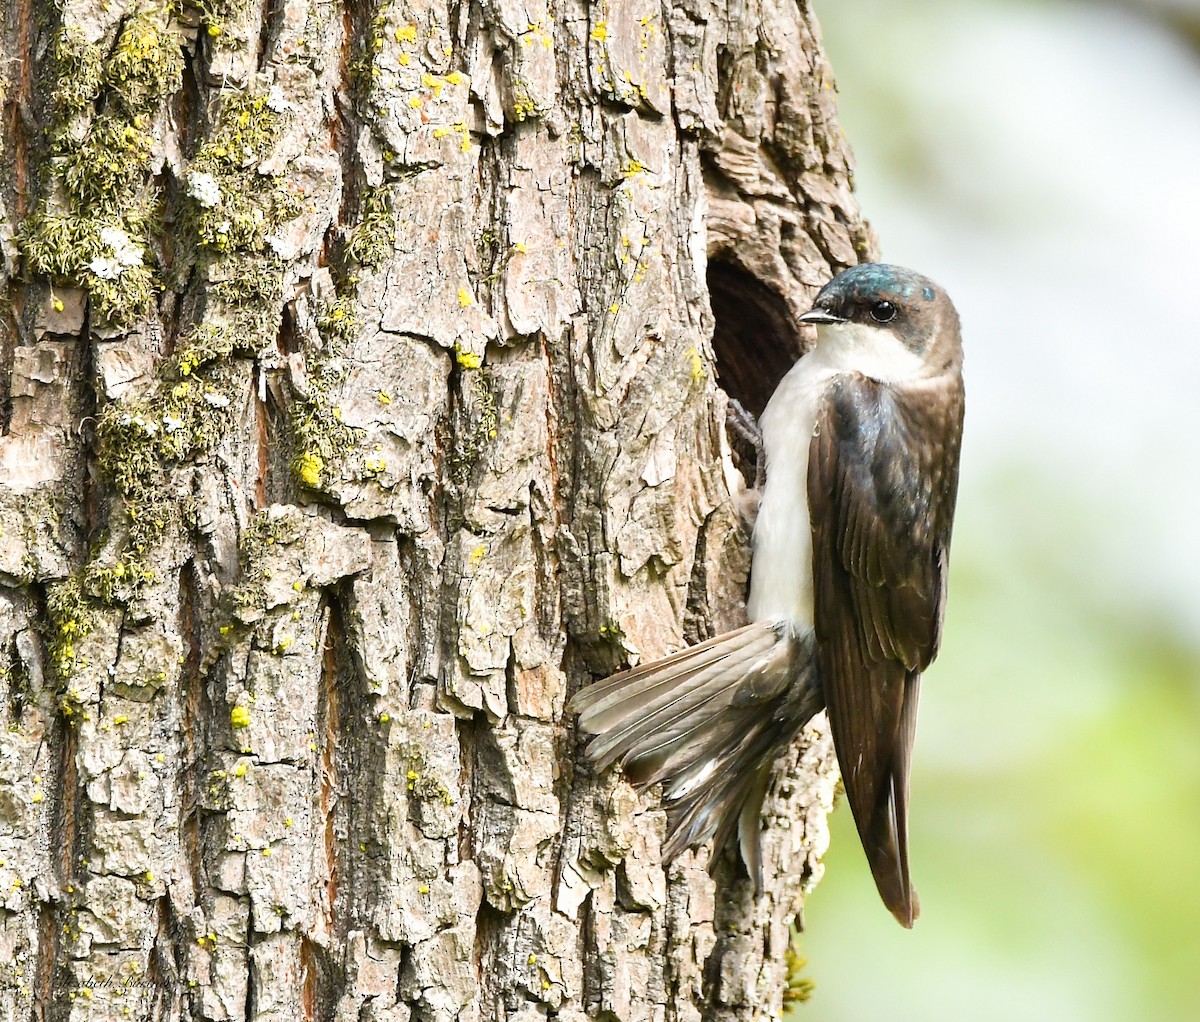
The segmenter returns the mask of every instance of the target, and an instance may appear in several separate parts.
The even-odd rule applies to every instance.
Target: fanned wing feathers
[[[663,854],[667,859],[716,835],[719,847],[738,826],[742,854],[753,879],[761,886],[759,821],[771,765],[803,725],[823,706],[815,677],[811,637],[801,641],[777,621],[752,624],[584,689],[573,698],[570,709],[579,715],[580,730],[592,736],[583,751],[599,771],[616,763],[640,789],[662,781],[669,831]]]
[[[837,377],[818,412],[809,458],[808,494],[812,527],[817,653],[832,732],[848,798],[881,897],[901,923],[910,927],[920,908],[909,880],[907,849],[908,773],[921,673],[938,653],[944,604],[946,563],[956,490],[963,404],[961,377],[954,373],[909,385],[885,384],[854,373]]]

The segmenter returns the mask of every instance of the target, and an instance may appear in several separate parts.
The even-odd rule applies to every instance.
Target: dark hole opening
[[[760,415],[778,383],[804,351],[802,343],[783,298],[745,270],[727,263],[715,262],[709,264],[707,279],[715,325],[713,341],[719,380],[723,389],[755,417]]]
[[[710,262],[707,277],[714,320],[713,350],[716,360],[718,381],[727,394],[757,420],[778,383],[804,351],[803,344],[783,298],[744,269],[730,263]],[[731,409],[730,439],[737,464],[749,482],[754,483],[756,450]]]

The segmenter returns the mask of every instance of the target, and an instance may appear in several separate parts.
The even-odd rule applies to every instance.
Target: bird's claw
[[[765,477],[765,457],[761,430],[755,417],[736,398],[728,397],[726,422],[735,464],[746,480],[748,487],[761,491]]]

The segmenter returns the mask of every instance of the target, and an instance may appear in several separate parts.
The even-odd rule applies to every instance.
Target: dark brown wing
[[[957,373],[909,387],[889,386],[856,374],[839,377],[830,385],[818,413],[809,457],[808,486],[812,527],[817,653],[831,727],[846,792],[881,897],[900,922],[909,927],[920,909],[909,879],[907,852],[908,773],[921,673],[935,657],[940,643],[948,553],[957,483],[963,404],[962,378]]]

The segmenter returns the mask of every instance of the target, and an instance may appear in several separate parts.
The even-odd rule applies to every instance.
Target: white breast
[[[759,420],[768,469],[753,536],[753,555],[748,613],[750,620],[789,619],[803,632],[813,628],[813,587],[812,540],[807,485],[809,451],[819,407],[831,382],[840,374],[854,371],[883,382],[894,382],[920,374],[923,360],[900,343],[888,330],[857,324],[820,325],[816,347],[797,362],[778,386]]]

